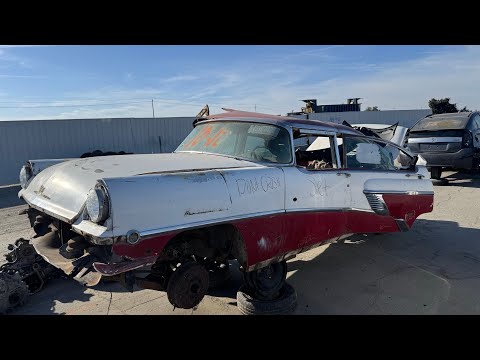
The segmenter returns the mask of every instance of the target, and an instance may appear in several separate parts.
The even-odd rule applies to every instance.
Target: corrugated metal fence
[[[192,129],[193,117],[177,117],[175,118],[130,118],[94,119],[42,120],[20,121],[0,121],[0,185],[5,185],[18,183],[18,174],[21,167],[27,160],[57,158],[79,157],[84,153],[96,150],[107,151],[121,151],[137,153],[149,153],[172,152]]]

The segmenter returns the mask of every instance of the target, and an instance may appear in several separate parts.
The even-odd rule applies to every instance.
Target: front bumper
[[[473,161],[474,153],[474,149],[470,148],[466,148],[453,153],[443,152],[437,152],[419,153],[427,162],[427,167],[450,167],[460,169],[471,169]]]
[[[31,243],[39,255],[47,262],[53,266],[63,271],[66,275],[71,276],[79,282],[87,286],[94,286],[98,284],[103,276],[115,276],[153,265],[157,259],[157,255],[143,257],[133,260],[126,260],[112,253],[111,246],[93,245],[88,245],[86,238],[83,241],[86,247],[80,256],[73,258],[69,258],[65,257],[65,248],[66,244],[62,244],[57,229],[51,225],[49,227],[51,231],[42,236],[31,239]]]

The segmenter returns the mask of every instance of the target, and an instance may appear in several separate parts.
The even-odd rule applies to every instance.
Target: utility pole
[[[155,118],[154,111],[154,101],[152,98],[152,110],[153,118]]]

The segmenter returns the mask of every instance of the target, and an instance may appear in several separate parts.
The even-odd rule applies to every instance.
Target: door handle
[[[341,176],[343,175],[348,178],[349,177],[352,175],[349,173],[339,172],[338,171],[337,176]]]
[[[404,176],[409,177],[418,177],[418,179],[421,179],[425,177],[424,175],[420,174],[407,174]]]

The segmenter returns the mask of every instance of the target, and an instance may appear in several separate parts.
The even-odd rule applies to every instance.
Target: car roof
[[[362,133],[350,127],[334,123],[320,121],[318,120],[296,118],[292,117],[250,112],[224,108],[225,113],[210,115],[205,118],[197,120],[202,122],[219,120],[224,121],[240,121],[264,123],[285,127],[307,129],[312,130],[336,132],[365,136]]]

